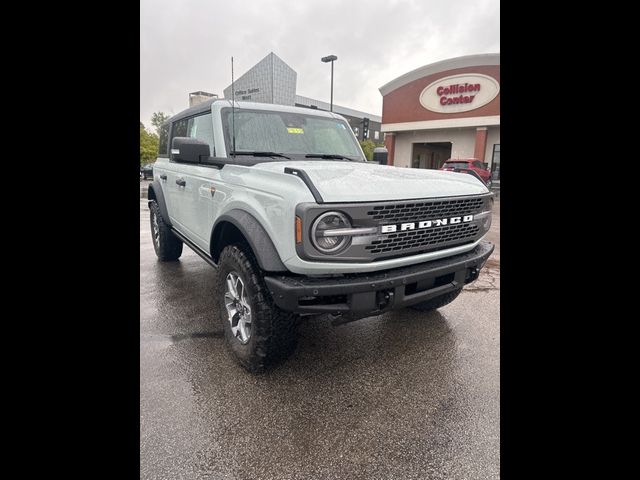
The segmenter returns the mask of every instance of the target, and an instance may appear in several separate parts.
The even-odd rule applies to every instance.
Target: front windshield
[[[358,145],[350,130],[350,126],[344,120],[298,113],[256,110],[235,109],[235,141],[237,154],[244,152],[271,152],[283,154],[288,156],[297,155],[335,155],[347,157],[354,160],[364,161]],[[223,123],[226,145],[229,152],[233,150],[231,135],[233,122],[231,109],[226,107],[223,111]]]

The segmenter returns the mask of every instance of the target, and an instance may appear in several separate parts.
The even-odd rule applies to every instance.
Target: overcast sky
[[[200,90],[223,95],[223,91],[231,82],[230,57],[234,56],[234,71],[236,79],[272,51],[297,72],[297,94],[329,102],[330,94],[330,65],[321,62],[320,58],[334,53],[338,58],[334,65],[334,103],[378,115],[382,113],[382,97],[378,88],[403,74],[427,64],[457,56],[481,53],[496,53],[500,51],[499,0],[191,0],[141,0],[140,62],[140,120],[149,128],[151,114],[159,110],[173,115],[188,107],[188,92]]]

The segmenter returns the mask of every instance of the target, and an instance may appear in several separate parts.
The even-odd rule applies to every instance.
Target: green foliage
[[[368,161],[372,161],[373,157],[373,152],[376,147],[383,147],[385,143],[377,143],[370,139],[367,139],[359,142],[366,157]]]
[[[170,118],[170,116],[169,115],[164,113],[165,112],[156,112],[154,113],[153,113],[151,118],[151,122],[156,131],[156,133],[159,137],[160,133],[160,128],[164,122]]]
[[[140,164],[143,165],[155,161],[158,154],[158,146],[159,142],[158,137],[155,133],[149,133],[145,128],[142,122],[140,122]]]

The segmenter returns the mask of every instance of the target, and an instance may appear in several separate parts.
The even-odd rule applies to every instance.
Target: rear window
[[[444,167],[449,168],[469,168],[469,163],[467,162],[455,161],[457,162],[445,162]]]

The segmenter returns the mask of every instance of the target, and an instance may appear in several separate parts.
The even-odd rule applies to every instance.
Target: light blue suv
[[[483,239],[491,224],[491,194],[483,183],[472,176],[453,172],[398,168],[367,161],[346,119],[334,113],[302,108],[216,99],[201,103],[170,118],[161,129],[160,150],[148,191],[154,249],[160,261],[177,261],[185,243],[218,271],[220,317],[228,343],[237,360],[250,371],[259,371],[290,354],[295,346],[295,326],[301,316],[327,314],[336,324],[408,306],[429,311],[454,301],[464,285],[475,280],[494,247]]]

